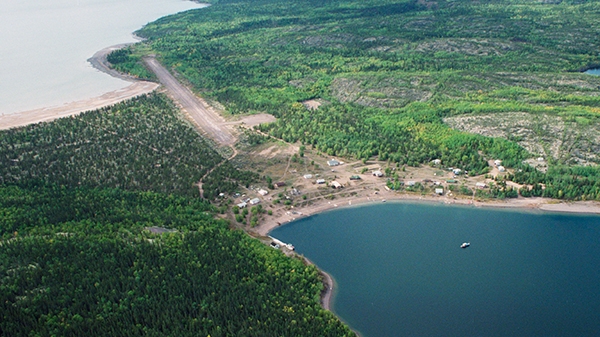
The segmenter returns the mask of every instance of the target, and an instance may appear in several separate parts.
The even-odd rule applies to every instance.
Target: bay
[[[204,6],[190,1],[175,0],[31,0],[29,1],[5,1],[0,12],[0,30],[2,34],[0,41],[0,113],[7,114],[57,105],[98,96],[107,92],[124,88],[131,83],[103,74],[92,67],[87,61],[94,53],[109,46],[136,41],[132,33],[148,23],[166,15]]]
[[[600,217],[426,204],[389,203],[331,211],[306,218],[275,229],[270,235],[294,245],[298,251],[335,279],[336,287],[332,310],[364,337],[387,336],[583,336],[599,335],[600,329]],[[471,242],[471,248],[460,249],[461,242]]]

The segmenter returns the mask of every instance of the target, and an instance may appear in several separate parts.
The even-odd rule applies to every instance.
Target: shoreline
[[[354,207],[360,207],[378,204],[385,202],[411,202],[475,207],[479,208],[502,209],[512,209],[516,210],[588,215],[600,215],[600,202],[594,201],[580,201],[566,202],[553,199],[537,197],[533,198],[527,198],[521,197],[514,199],[479,201],[468,198],[453,198],[445,196],[426,196],[390,191],[381,191],[376,195],[360,195],[338,198],[329,201],[325,199],[318,200],[313,204],[303,207],[292,208],[297,215],[289,212],[268,218],[260,225],[250,231],[262,236],[267,236],[273,229],[298,220],[332,210]],[[334,283],[333,278],[306,257],[296,254],[300,258],[304,259],[307,263],[316,266],[323,277],[323,281],[325,288],[321,296],[321,304],[325,310],[331,311],[331,304],[333,295]]]
[[[113,51],[124,47],[131,44],[119,44],[102,49],[97,52],[88,60],[94,68],[109,75],[131,83],[131,84],[121,89],[108,92],[96,97],[70,102],[57,106],[53,106],[7,114],[0,115],[0,130],[4,130],[44,122],[48,122],[60,118],[77,115],[84,112],[98,109],[118,103],[141,95],[150,93],[156,90],[160,85],[157,83],[141,80],[125,74],[122,74],[110,68],[106,58],[109,53]]]

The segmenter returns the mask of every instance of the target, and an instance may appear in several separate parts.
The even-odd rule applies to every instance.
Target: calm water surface
[[[10,113],[55,105],[98,96],[106,92],[126,87],[129,83],[109,76],[94,69],[86,60],[99,50],[117,44],[135,41],[131,33],[148,23],[166,15],[202,6],[190,1],[175,0],[29,0],[27,1],[3,1],[0,13],[0,31],[3,35],[0,39],[0,113]]]
[[[591,69],[586,71],[585,73],[593,75],[600,76],[600,68],[596,68],[598,69]]]
[[[338,285],[332,309],[354,329],[367,337],[394,336],[600,336],[600,217],[486,209],[403,203],[387,203],[374,206],[351,208],[324,213],[277,228],[271,235],[296,246],[298,253],[303,254],[333,276]],[[460,249],[460,243],[470,241],[472,247]]]

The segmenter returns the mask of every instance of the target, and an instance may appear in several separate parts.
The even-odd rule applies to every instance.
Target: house
[[[245,202],[240,202],[242,203],[238,203],[237,206],[237,207],[241,209],[246,207],[247,205],[247,203]]]
[[[444,192],[443,188],[436,188],[435,191],[435,193],[439,195],[443,195],[443,190]]]
[[[373,176],[379,177],[383,177],[383,175],[384,175],[382,171],[378,170],[372,172]]]
[[[498,166],[498,171],[501,172],[505,172],[506,171],[504,166]]]
[[[331,167],[340,165],[340,162],[334,159],[330,159],[332,160],[327,161],[327,164]]]
[[[268,191],[263,189],[261,189],[257,192],[261,195],[264,196],[268,194]]]
[[[286,183],[281,181],[279,182],[274,183],[274,185],[276,188],[280,188],[281,187],[286,186]]]
[[[304,179],[310,179],[314,176],[311,174],[306,174],[302,177],[304,177]]]
[[[260,199],[258,198],[253,198],[255,199],[252,199],[248,202],[252,205],[255,205],[260,203]]]
[[[325,183],[325,179],[317,179],[316,182],[318,184],[323,184]]]
[[[339,182],[335,181],[332,181],[330,184],[330,186],[336,189],[342,188],[342,186]]]

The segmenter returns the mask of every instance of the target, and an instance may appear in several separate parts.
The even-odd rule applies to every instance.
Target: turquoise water
[[[342,209],[312,216],[278,228],[271,232],[274,237],[295,245],[297,252],[306,256],[336,280],[337,289],[332,308],[345,322],[365,337],[394,336],[600,336],[600,217],[408,203],[387,203],[374,206]],[[459,249],[460,243],[471,242],[471,248]]]
[[[593,75],[600,76],[600,68],[596,68],[598,69],[591,69],[586,71],[585,73]]]

